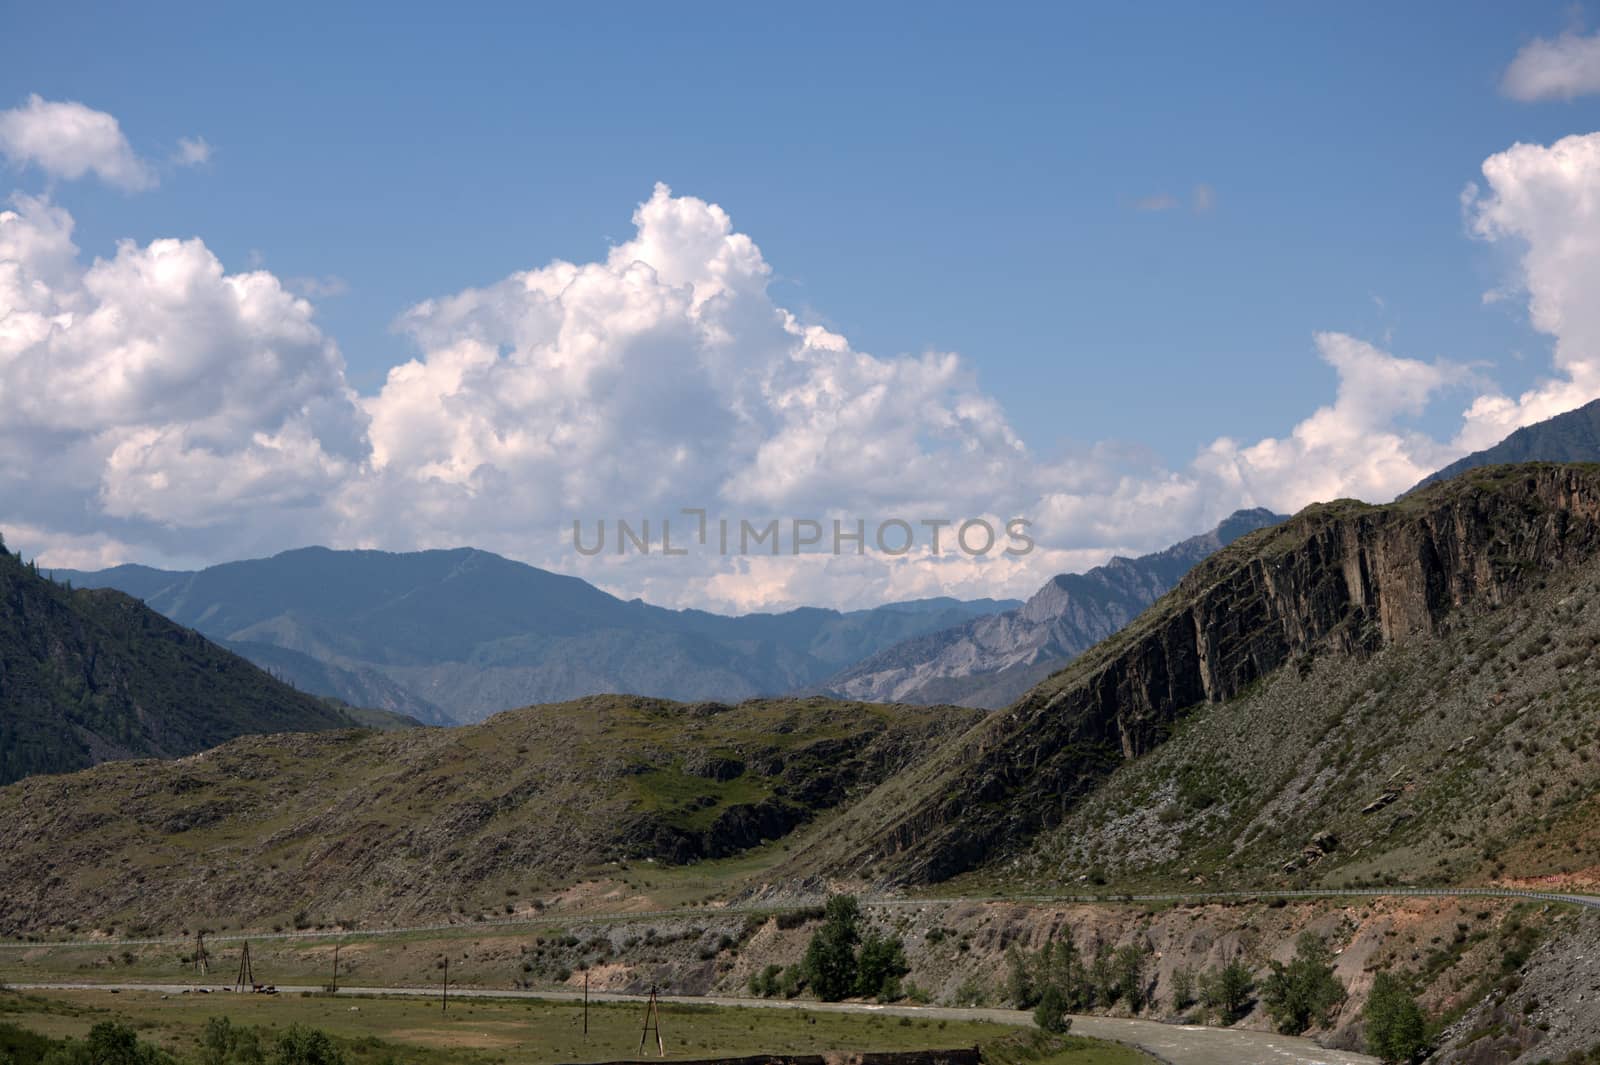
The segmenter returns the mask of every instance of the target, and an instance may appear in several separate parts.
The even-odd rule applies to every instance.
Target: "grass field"
[[[356,1065],[394,1060],[432,1065],[506,1065],[619,1060],[638,1057],[644,1008],[637,1004],[594,1004],[589,1007],[589,1035],[584,1036],[582,1004],[533,1000],[459,1000],[442,1014],[437,1000],[392,997],[211,995],[97,991],[0,992],[0,1020],[52,1037],[81,1036],[99,1021],[119,1019],[182,1058],[194,1054],[207,1019],[222,1016],[270,1034],[295,1022],[320,1028],[336,1038]],[[1150,1065],[1152,1059],[1121,1045],[1076,1038],[1033,1045],[1034,1033],[995,1023],[844,1014],[821,1011],[742,1009],[672,1003],[662,1008],[661,1029],[668,1060],[772,1052],[859,1051],[994,1046],[999,1060],[1037,1065]]]

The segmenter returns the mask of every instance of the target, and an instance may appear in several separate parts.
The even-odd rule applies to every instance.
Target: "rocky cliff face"
[[[1225,700],[1300,655],[1363,655],[1413,634],[1434,633],[1457,609],[1501,604],[1547,570],[1587,560],[1600,552],[1600,467],[1522,466],[1480,470],[1381,508],[1347,501],[1311,507],[1278,528],[1254,533],[1199,566],[1139,620],[909,774],[882,789],[853,812],[859,844],[844,864],[902,880],[940,880],[964,871],[1055,822],[1113,769],[1161,744],[1180,717],[1206,704]]]
[[[1006,705],[1096,643],[1119,631],[1170,589],[1196,564],[1244,534],[1285,520],[1281,516],[1260,508],[1238,511],[1209,532],[1191,538],[1162,551],[1134,559],[1118,557],[1083,574],[1062,574],[1052,578],[1019,609],[968,621],[962,625],[922,635],[879,652],[829,680],[822,690],[837,697],[930,704],[950,703],[992,709]]]

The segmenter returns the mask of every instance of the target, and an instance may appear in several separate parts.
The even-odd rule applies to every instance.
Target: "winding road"
[[[1131,1044],[1172,1065],[1377,1065],[1377,1059],[1355,1053],[1323,1049],[1308,1039],[1244,1030],[1168,1024],[1152,1021],[1077,1015],[1072,1024],[1073,1033]],[[804,1000],[756,999],[725,996],[662,996],[658,996],[663,1005],[690,1004],[762,1009],[796,1009],[950,1020],[977,1020],[1032,1027],[1032,1014],[1002,1009],[835,1003],[822,1003]],[[25,990],[109,990],[171,994],[193,991],[197,985],[141,983],[26,983],[10,985]],[[451,997],[582,1001],[582,992],[464,989],[450,991]],[[438,987],[343,987],[339,996],[438,996]],[[644,1002],[643,996],[606,992],[590,992],[591,1001]],[[279,986],[280,993],[323,992],[323,988],[307,986]]]

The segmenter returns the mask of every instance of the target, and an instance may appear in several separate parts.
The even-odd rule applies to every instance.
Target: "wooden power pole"
[[[253,991],[255,987],[249,942],[245,941],[240,960],[240,965],[234,988],[236,992]]]
[[[583,1033],[586,1039],[589,1032],[589,970],[585,967],[584,974],[584,998],[583,1021]]]
[[[448,956],[444,958],[442,985],[441,992],[441,1012],[446,1014],[448,1006]]]
[[[336,942],[333,956],[332,975],[330,986],[330,992],[338,992],[338,967],[340,944]]]
[[[204,930],[197,931],[194,961],[194,970],[197,975],[209,974],[209,958],[204,943]]]
[[[656,986],[652,984],[646,1008],[639,1052],[643,1053],[649,1034],[653,1031],[657,1040],[660,1057],[665,1057],[664,1042],[660,1033],[659,1016],[659,1006]]]

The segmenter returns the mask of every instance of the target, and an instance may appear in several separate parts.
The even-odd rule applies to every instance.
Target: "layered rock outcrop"
[[[968,869],[1047,826],[1112,770],[1161,743],[1184,714],[1229,699],[1262,677],[1302,656],[1366,654],[1409,635],[1436,632],[1456,610],[1495,607],[1548,570],[1593,558],[1600,550],[1600,467],[1531,465],[1486,468],[1380,508],[1351,501],[1312,506],[1276,528],[1253,533],[1195,568],[1178,587],[1127,628],[971,731],[966,737],[862,805],[854,815],[880,826],[849,861],[857,868],[874,866],[895,880],[938,881]]]

